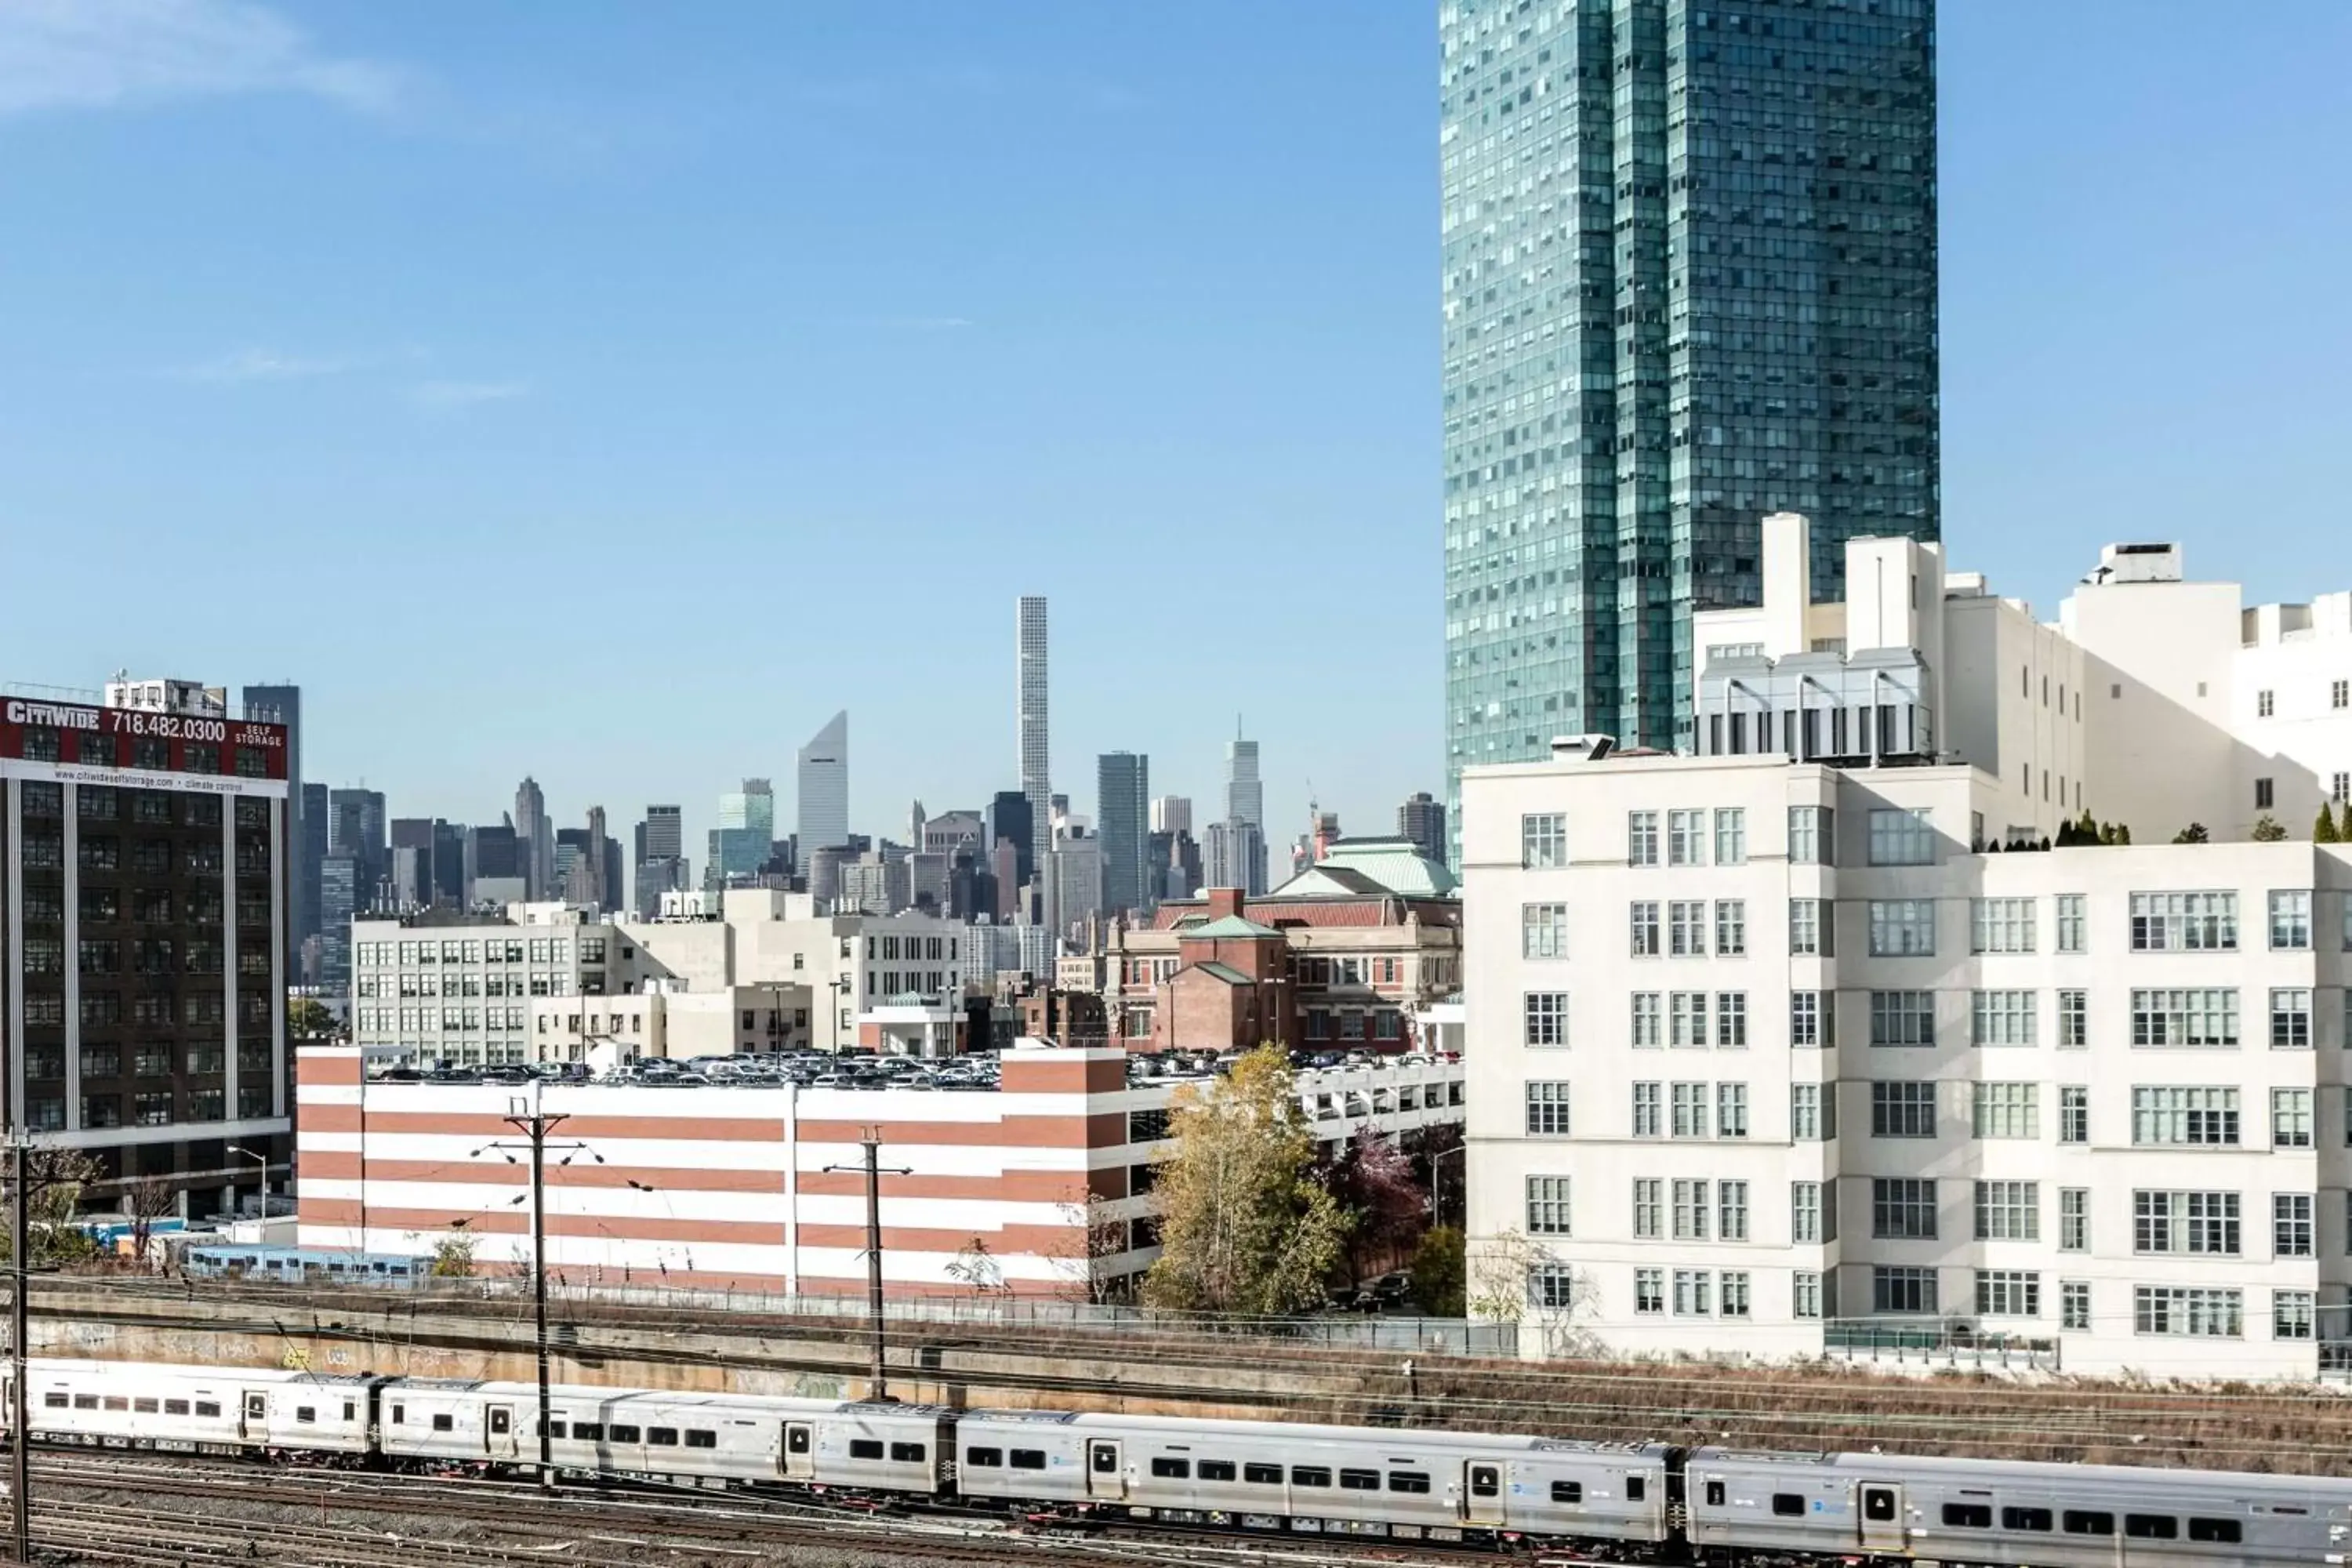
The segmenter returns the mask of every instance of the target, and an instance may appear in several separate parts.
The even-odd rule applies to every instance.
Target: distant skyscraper
[[[330,791],[329,852],[350,854],[353,858],[355,910],[363,911],[373,908],[381,885],[390,873],[384,794],[363,788],[341,788]]]
[[[1191,833],[1193,827],[1192,803],[1189,797],[1170,795],[1154,798],[1150,804],[1150,830],[1154,833]]]
[[[433,902],[463,909],[468,898],[465,875],[464,850],[467,829],[464,826],[436,818],[433,825]]]
[[[349,994],[351,984],[351,951],[352,921],[362,909],[359,889],[362,870],[357,854],[331,849],[322,861],[320,984],[331,994]]]
[[[707,888],[723,889],[734,882],[756,877],[772,853],[774,820],[774,800],[771,782],[763,778],[745,778],[740,790],[721,795],[719,801],[718,826],[709,835],[709,852],[705,876]],[[804,747],[801,758],[803,831],[807,832],[809,803],[810,752]],[[825,759],[828,765],[846,767],[837,754]],[[835,723],[846,727],[844,714]]]
[[[1661,749],[1689,742],[1692,611],[1759,603],[1761,518],[1787,510],[1812,517],[1811,582],[1817,600],[1842,600],[1845,540],[1868,535],[1939,535],[1937,153],[1933,0],[1887,0],[1828,15],[1759,5],[1744,19],[1667,0],[1552,5],[1532,13],[1516,0],[1447,0],[1441,12],[1443,387],[1448,795],[1455,827],[1463,766],[1545,758],[1551,736],[1596,731]]]
[[[301,747],[302,734],[300,687],[290,683],[245,686],[240,696],[247,720],[280,723],[286,727],[288,795],[289,894],[286,934],[289,974],[299,973],[298,956],[303,941],[317,932],[320,861],[323,857],[323,837],[318,856],[312,856],[307,816],[310,794],[303,782]]]
[[[1016,618],[1017,744],[1021,789],[1031,804],[1032,866],[1044,868],[1051,847],[1053,809],[1050,773],[1048,627],[1047,600],[1043,595],[1024,595],[1018,599]],[[1050,901],[1053,879],[1047,878],[1045,882]],[[1045,912],[1046,924],[1054,923],[1050,908]]]
[[[1259,742],[1237,736],[1226,744],[1226,821],[1248,824],[1264,829],[1263,788],[1259,774]]]
[[[1097,770],[1097,814],[1102,870],[1101,908],[1112,913],[1143,909],[1156,901],[1156,891],[1149,886],[1149,763],[1147,756],[1119,751],[1099,756]]]
[[[554,828],[547,815],[543,792],[532,778],[526,776],[516,792],[513,825],[524,858],[523,871],[528,898],[535,900],[554,898]]]
[[[465,860],[465,897],[468,904],[484,901],[501,905],[526,897],[525,857],[520,840],[509,824],[472,827],[466,836]]]
[[[1447,813],[1445,804],[1435,799],[1426,792],[1416,792],[1399,806],[1397,819],[1397,835],[1412,842],[1418,853],[1429,859],[1444,862],[1448,858]]]
[[[1035,871],[1034,855],[1034,810],[1031,797],[1024,792],[999,792],[994,795],[986,815],[988,842],[991,847],[1008,842],[1015,847],[1015,867],[1013,887],[1007,887],[1000,874],[1000,902],[1009,901],[1016,889],[1024,889]]]
[[[403,912],[429,907],[435,900],[434,824],[430,818],[393,819],[389,826],[390,859],[387,871],[393,882],[393,910]]]
[[[1218,822],[1208,825],[1202,847],[1204,887],[1239,889],[1253,897],[1266,890],[1266,850],[1262,830],[1254,823]]]
[[[330,787],[320,783],[305,783],[301,788],[300,837],[298,855],[292,862],[296,868],[308,868],[303,874],[310,893],[308,937],[319,935],[322,931],[320,909],[317,894],[329,844],[331,811]]]
[[[845,846],[849,840],[848,722],[845,710],[838,712],[799,751],[797,762],[797,837],[799,854],[804,858],[815,848]]]
[[[608,876],[613,846],[607,832],[606,815],[601,805],[591,807],[587,815],[589,873],[589,900],[607,910],[617,910],[622,900],[618,879]]]
[[[661,894],[685,888],[686,882],[681,807],[674,805],[648,805],[646,816],[635,828],[635,863],[632,907],[638,919],[652,919],[659,913]]]

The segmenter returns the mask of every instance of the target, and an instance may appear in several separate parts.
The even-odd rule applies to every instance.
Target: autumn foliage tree
[[[1395,1143],[1367,1126],[1360,1127],[1329,1173],[1328,1185],[1349,1221],[1346,1247],[1352,1276],[1360,1280],[1374,1266],[1386,1264],[1415,1239],[1427,1216],[1427,1200],[1415,1175],[1412,1160]]]
[[[1144,1279],[1143,1300],[1156,1308],[1277,1317],[1312,1310],[1323,1300],[1326,1279],[1340,1257],[1348,1228],[1345,1214],[1329,1190],[1317,1179],[1315,1139],[1298,1107],[1293,1074],[1282,1051],[1268,1045],[1244,1056],[1222,1081],[1181,1095],[1171,1115],[1172,1151],[1158,1166],[1161,1254]]]

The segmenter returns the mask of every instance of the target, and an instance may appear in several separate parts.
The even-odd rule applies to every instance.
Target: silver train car
[[[27,1363],[27,1422],[36,1441],[96,1447],[137,1447],[208,1454],[258,1454],[283,1450],[361,1462],[373,1456],[373,1391],[384,1378],[315,1374],[309,1372],[38,1358]],[[7,1429],[14,1397],[0,1401],[0,1430]]]
[[[959,1491],[965,1499],[1047,1502],[1133,1518],[1299,1532],[1487,1542],[1512,1534],[1661,1544],[1668,1541],[1669,1449],[1665,1445],[1624,1446],[1455,1432],[1055,1412],[982,1410],[965,1412],[957,1422]]]

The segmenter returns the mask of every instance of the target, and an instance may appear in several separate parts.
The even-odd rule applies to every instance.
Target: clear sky
[[[1055,779],[1090,811],[1098,751],[1148,752],[1154,790],[1212,801],[1236,712],[1263,743],[1273,833],[1286,840],[1313,790],[1354,831],[1390,831],[1398,798],[1442,784],[1435,18],[1424,0],[745,4],[0,0],[0,539],[9,549],[0,679],[87,687],[112,669],[305,686],[310,777],[385,788],[394,813],[492,821],[530,771],[563,822],[601,802],[624,832],[646,800],[683,801],[697,860],[716,794],[742,773],[774,775],[789,820],[793,751],[838,707],[851,710],[854,825],[897,834],[911,795],[940,810],[1014,785],[1013,598],[1052,598]],[[2242,577],[2260,598],[2352,587],[2341,482],[2352,196],[2351,5],[2322,0],[1947,0],[1942,19],[1945,521],[1955,560],[2048,615],[2107,539],[2183,537],[2195,573]]]

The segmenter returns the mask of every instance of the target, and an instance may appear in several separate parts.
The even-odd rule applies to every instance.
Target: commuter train
[[[984,1507],[1025,1516],[1571,1552],[1587,1560],[1664,1563],[1939,1563],[2044,1568],[2136,1568],[2346,1563],[2352,1539],[2352,1479],[1846,1453],[1815,1454],[1571,1441],[1518,1435],[914,1405],[562,1385],[552,1389],[548,1435],[552,1463],[572,1477],[712,1489],[804,1489],[847,1497]],[[28,1367],[28,1419],[35,1442],[441,1472],[523,1473],[538,1462],[536,1384],[46,1359]]]

